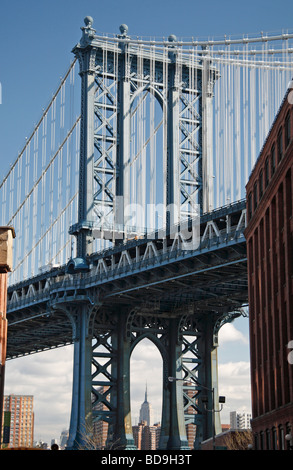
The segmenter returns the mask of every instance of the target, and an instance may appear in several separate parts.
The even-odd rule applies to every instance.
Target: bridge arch
[[[163,93],[157,88],[150,83],[147,83],[145,86],[138,88],[132,96],[131,100],[130,101],[130,107],[132,107],[135,100],[139,94],[145,92],[143,91],[147,91],[155,97],[159,103],[162,109],[163,112],[166,107],[166,101],[165,101]]]
[[[148,340],[156,346],[160,353],[162,358],[162,361],[166,356],[166,350],[159,338],[154,334],[149,332],[145,332],[138,336],[136,338],[132,343],[131,345],[130,358],[133,352],[133,351],[138,344],[142,341],[146,339]]]
[[[165,186],[163,177],[166,157],[164,150],[164,143],[166,132],[166,104],[163,91],[150,83],[139,86],[130,97],[129,106],[129,159],[126,163],[125,170],[126,177],[129,181],[130,204],[137,204],[141,210],[136,211],[135,222],[131,224],[143,228],[153,229],[164,221],[157,219],[158,215],[154,212],[154,207],[163,202],[164,198]]]
[[[151,421],[148,425],[152,426],[156,423],[162,423],[163,397],[163,378],[164,370],[162,349],[159,343],[153,335],[146,334],[139,337],[132,345],[130,356],[130,398],[132,425],[138,425],[140,420],[140,412],[141,406],[146,399],[150,407],[151,413]]]

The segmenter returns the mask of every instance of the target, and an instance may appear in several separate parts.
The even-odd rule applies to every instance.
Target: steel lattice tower
[[[93,230],[110,230],[113,235],[110,240],[116,245],[116,235],[121,227],[125,238],[125,211],[129,202],[129,189],[130,181],[126,166],[130,158],[131,117],[134,113],[134,99],[140,94],[151,93],[162,108],[164,145],[162,152],[165,159],[163,204],[180,209],[167,212],[165,223],[167,238],[173,225],[194,216],[198,205],[202,214],[211,208],[211,189],[209,181],[212,170],[207,156],[211,150],[211,108],[216,71],[202,54],[202,61],[192,63],[178,53],[175,36],[169,36],[167,53],[153,53],[151,48],[141,48],[136,44],[132,44],[127,35],[127,26],[122,25],[116,42],[105,42],[96,37],[91,18],[86,17],[81,41],[72,49],[80,64],[81,87],[81,126],[79,204],[79,220],[70,230],[77,238],[77,254],[69,265],[69,273],[86,270],[94,244]],[[109,424],[109,444],[128,449],[134,448],[130,408],[130,356],[137,343],[147,337],[158,347],[163,359],[163,405],[160,449],[188,449],[185,423],[193,422],[197,429],[195,449],[203,439],[212,436],[213,420],[216,432],[220,431],[219,413],[206,413],[199,395],[205,390],[209,397],[209,408],[217,407],[217,332],[220,324],[230,319],[226,316],[194,312],[192,305],[174,306],[171,313],[147,307],[143,308],[133,305],[114,305],[111,314],[103,310],[103,302],[97,289],[92,288],[90,301],[82,296],[74,296],[74,302],[67,301],[62,307],[71,320],[75,334],[73,400],[68,448],[75,448],[84,444],[84,435],[89,432],[91,420],[106,420]],[[186,414],[189,407],[194,409],[194,415]],[[168,376],[180,379],[170,383]],[[102,373],[104,380],[97,379]]]

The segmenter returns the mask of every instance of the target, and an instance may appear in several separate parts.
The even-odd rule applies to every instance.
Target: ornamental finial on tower
[[[168,43],[170,44],[169,49],[170,47],[169,52],[168,54],[171,61],[175,61],[176,59],[176,45],[172,43],[176,43],[177,41],[177,37],[173,34],[171,34],[168,38]]]
[[[121,24],[119,28],[121,34],[119,34],[116,36],[120,39],[129,39],[129,36],[127,35],[128,31],[128,26],[125,24]],[[121,50],[126,51],[127,47],[126,41],[123,41],[119,43]]]
[[[86,27],[91,28],[91,27],[93,23],[93,18],[90,16],[86,16],[84,20],[84,22],[86,26]]]
[[[128,26],[125,24],[121,24],[119,28],[121,34],[117,36],[120,38],[127,38],[128,36],[127,37],[128,30]]]
[[[93,18],[90,16],[86,16],[84,19],[85,26],[80,28],[83,32],[82,38],[81,41],[81,45],[84,46],[91,42],[94,38],[95,36],[95,32],[96,32],[92,27],[93,22]]]
[[[177,40],[177,39],[176,35],[172,34],[168,37],[168,41],[171,42],[176,42]]]

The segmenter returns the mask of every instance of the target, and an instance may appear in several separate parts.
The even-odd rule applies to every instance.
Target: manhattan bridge
[[[108,448],[117,443],[119,448],[135,449],[132,431],[130,397],[130,357],[136,345],[145,338],[153,342],[161,353],[163,368],[160,449],[187,449],[186,424],[193,423],[197,429],[193,449],[199,449],[202,441],[221,431],[219,407],[217,357],[218,333],[222,325],[248,313],[247,261],[244,231],[246,224],[245,185],[292,78],[293,34],[285,33],[213,40],[181,40],[174,35],[160,39],[133,38],[124,24],[114,36],[96,34],[92,17],[86,17],[79,42],[73,47],[71,64],[31,135],[0,185],[1,225],[13,226],[15,231],[13,272],[9,276],[7,315],[8,323],[7,360],[71,344],[74,348],[72,403],[68,449],[82,448],[94,422],[101,420],[108,423]]]

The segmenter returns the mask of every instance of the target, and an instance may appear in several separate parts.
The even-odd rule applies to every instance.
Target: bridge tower
[[[165,237],[170,236],[173,225],[198,215],[212,210],[212,112],[213,86],[218,75],[202,49],[195,60],[186,57],[178,46],[176,37],[171,36],[162,44],[161,51],[151,43],[141,43],[130,39],[126,25],[121,25],[119,35],[111,41],[97,37],[91,17],[86,17],[80,42],[72,50],[79,62],[81,82],[81,123],[80,156],[79,211],[77,223],[70,228],[70,233],[76,236],[77,244],[76,257],[67,265],[70,273],[87,271],[97,238],[108,232],[109,242],[115,245],[128,238],[130,229],[127,225],[128,208],[131,202],[131,167],[137,155],[149,145],[157,145],[158,128],[161,133],[161,144],[162,174],[158,185],[162,190],[162,204],[169,209],[164,214]],[[130,356],[136,344],[144,338],[150,339],[159,349],[163,362],[163,405],[160,449],[188,449],[185,424],[192,421],[197,427],[195,448],[199,448],[201,441],[220,431],[219,413],[206,411],[201,396],[208,395],[208,409],[218,409],[217,360],[217,333],[221,324],[230,319],[226,316],[195,311],[191,303],[174,306],[171,312],[153,308],[152,302],[143,308],[114,303],[111,314],[104,311],[102,294],[93,288],[91,297],[74,296],[74,302],[68,301],[64,307],[73,324],[74,336],[74,368],[72,409],[68,448],[72,449],[84,446],[93,421],[102,420],[109,423],[108,445],[126,449],[135,449],[132,432],[130,402]],[[133,119],[137,113],[136,133],[146,114],[139,114],[140,106],[148,97],[154,98],[150,105],[161,112],[161,125],[152,112],[147,136],[143,136],[133,150],[134,130]],[[151,180],[157,169],[150,167],[148,171]],[[188,414],[191,407],[195,414]]]

